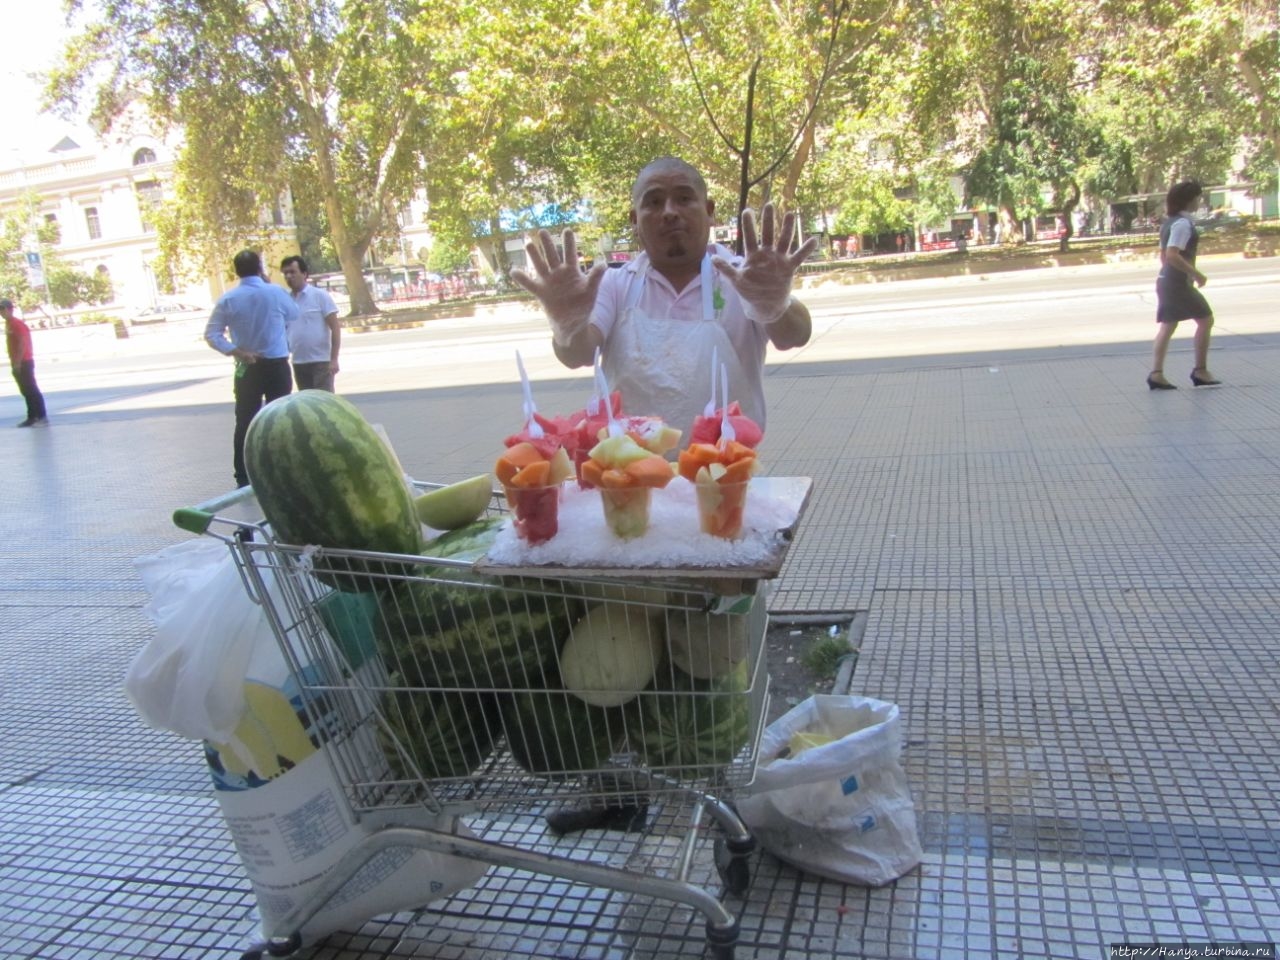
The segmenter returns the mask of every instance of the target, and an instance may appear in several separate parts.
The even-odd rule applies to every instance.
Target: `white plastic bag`
[[[236,727],[245,708],[244,681],[252,651],[262,636],[272,636],[262,609],[250,600],[227,545],[213,538],[196,538],[167,547],[159,553],[135,559],[134,565],[151,597],[143,612],[156,624],[156,634],[134,658],[127,672],[124,686],[126,695],[148,724],[193,739],[225,740]]]
[[[321,699],[308,694],[290,670],[262,607],[250,599],[227,546],[214,538],[186,541],[134,562],[152,598],[146,609],[158,630],[127,671],[126,693],[152,725],[203,740],[217,801],[255,893],[264,936],[302,935],[304,943],[381,914],[416,908],[475,884],[488,871],[484,863],[410,848],[390,848],[379,853],[340,889],[301,930],[282,929],[282,920],[297,907],[311,904],[327,874],[368,836],[372,828],[353,814],[328,753],[334,740],[347,739],[346,758],[362,781],[376,783],[390,778],[386,759],[369,722],[354,731],[347,726],[352,716],[368,717],[374,705],[343,711],[336,695]],[[318,611],[329,636],[353,670],[380,671],[371,631],[377,604],[364,595],[333,594],[322,600]],[[430,828],[470,835],[453,817],[430,818]],[[279,603],[276,582],[270,571],[262,570],[271,602]],[[314,683],[316,667],[303,663],[303,671]],[[324,589],[312,583],[304,595],[315,596]]]
[[[760,748],[762,762],[750,793],[737,804],[743,820],[770,853],[806,872],[856,884],[877,886],[890,882],[918,865],[922,857],[912,800],[900,761],[901,743],[898,705],[861,697],[821,695],[808,698],[765,729]],[[837,739],[779,759],[790,747],[793,734],[809,732]]]

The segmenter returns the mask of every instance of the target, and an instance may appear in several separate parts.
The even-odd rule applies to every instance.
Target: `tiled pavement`
[[[852,690],[900,703],[926,859],[920,871],[873,891],[814,880],[763,857],[742,909],[741,958],[1103,957],[1110,942],[1280,940],[1280,829],[1277,825],[1280,524],[1280,335],[1219,341],[1227,387],[1155,395],[1143,390],[1132,350],[1082,349],[1005,356],[997,367],[973,362],[787,365],[770,376],[770,472],[814,477],[816,494],[770,606],[777,613],[863,609],[868,624]],[[234,958],[255,936],[253,906],[194,744],[145,728],[119,691],[123,669],[149,633],[130,559],[174,541],[169,508],[220,491],[230,403],[106,412],[51,395],[57,422],[49,430],[0,431],[6,543],[0,559],[0,958]],[[301,953],[306,959],[699,956],[702,924],[684,908],[498,871],[478,889],[419,913],[382,918]],[[472,474],[492,456],[491,422],[509,417],[508,391],[478,386],[356,396],[369,419],[385,424],[412,472],[445,481]],[[578,405],[580,381],[539,384],[543,410]]]

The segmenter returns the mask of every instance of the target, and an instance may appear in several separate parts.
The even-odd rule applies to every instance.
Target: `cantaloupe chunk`
[[[591,487],[599,487],[601,484],[601,476],[605,469],[597,462],[593,460],[587,459],[581,465],[580,470],[582,483]]]
[[[511,478],[510,485],[516,487],[526,488],[547,486],[550,481],[551,465],[548,461],[540,459],[523,467]]]
[[[598,484],[601,488],[623,488],[630,487],[635,485],[630,476],[623,470],[612,468],[607,468],[602,471]]]
[[[627,465],[624,470],[636,485],[655,488],[663,488],[670,482],[673,476],[670,463],[660,456],[653,456]]]
[[[755,458],[751,458],[741,459],[725,464],[725,473],[719,482],[725,484],[747,482],[753,474],[756,463]]]

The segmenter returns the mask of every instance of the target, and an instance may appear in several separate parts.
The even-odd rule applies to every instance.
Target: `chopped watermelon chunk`
[[[732,401],[728,407],[729,420],[734,430],[738,442],[753,449],[757,447],[763,438],[763,431],[752,419],[743,414],[738,401]],[[699,415],[694,421],[690,435],[690,443],[716,444],[719,440],[722,423],[722,410],[718,408],[712,416]]]
[[[558,533],[558,506],[560,489],[558,485],[526,488],[510,486],[506,487],[506,494],[514,515],[514,526],[518,536],[531,545],[537,545],[550,539]]]

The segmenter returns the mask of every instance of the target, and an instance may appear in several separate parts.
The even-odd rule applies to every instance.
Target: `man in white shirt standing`
[[[309,283],[309,272],[304,259],[297,255],[286,257],[281,264],[283,275],[299,311],[299,318],[287,328],[295,384],[299,390],[316,389],[334,392],[334,379],[339,370],[339,354],[341,338],[341,326],[334,301],[327,291]]]

